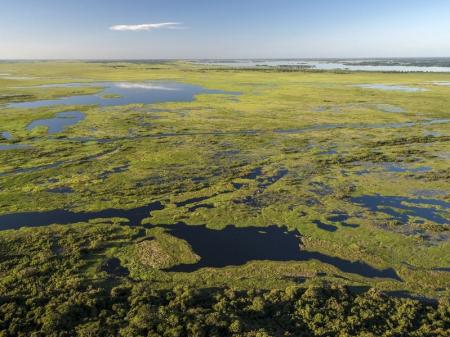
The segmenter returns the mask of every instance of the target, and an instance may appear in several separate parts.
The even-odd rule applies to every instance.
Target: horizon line
[[[246,57],[224,58],[207,57],[203,58],[169,58],[171,57],[163,58],[91,58],[0,58],[0,62],[5,61],[147,61],[145,60],[162,61],[166,60],[173,61],[187,61],[210,60],[226,61],[229,60],[346,60],[383,59],[441,59],[450,58],[450,54],[449,56],[392,56],[394,57],[387,56],[343,57]]]

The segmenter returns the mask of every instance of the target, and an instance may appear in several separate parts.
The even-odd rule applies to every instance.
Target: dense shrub
[[[448,302],[444,301],[436,305],[429,305],[413,300],[388,297],[373,289],[361,294],[353,294],[344,287],[337,286],[301,288],[292,287],[282,290],[252,290],[238,291],[230,289],[195,289],[180,287],[168,290],[153,290],[150,284],[139,283],[131,285],[120,285],[108,290],[92,286],[73,288],[47,289],[29,296],[3,296],[0,300],[0,336],[202,336],[366,336],[450,336],[450,307]]]

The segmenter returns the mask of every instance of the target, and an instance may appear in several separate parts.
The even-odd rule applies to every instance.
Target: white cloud
[[[178,29],[182,28],[181,23],[173,22],[167,22],[163,23],[151,23],[132,25],[115,25],[110,27],[109,29],[115,31],[146,31],[156,29],[163,29],[161,28],[170,29]]]
[[[125,89],[135,89],[156,90],[162,90],[173,91],[177,91],[178,89],[160,85],[156,85],[149,83],[131,83],[123,82],[125,83],[120,83],[116,84],[117,87]]]

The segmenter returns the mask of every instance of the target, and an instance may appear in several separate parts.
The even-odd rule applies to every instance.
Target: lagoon
[[[149,81],[145,82],[103,82],[81,83],[57,84],[38,86],[42,88],[57,87],[96,87],[103,88],[99,93],[90,95],[78,95],[63,97],[56,99],[31,101],[7,104],[7,108],[34,108],[59,105],[88,105],[115,106],[133,104],[151,104],[167,102],[186,102],[194,100],[195,96],[199,94],[219,94],[238,95],[239,93],[220,90],[206,89],[200,86],[171,81]]]

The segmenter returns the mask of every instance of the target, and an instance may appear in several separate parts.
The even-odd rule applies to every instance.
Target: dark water
[[[373,212],[382,212],[403,223],[408,223],[410,216],[418,217],[427,220],[435,222],[439,224],[450,224],[450,203],[437,199],[411,198],[395,196],[367,195],[363,196],[351,198],[352,202],[359,204]],[[435,207],[441,207],[445,210],[440,210]]]
[[[79,122],[85,118],[85,114],[79,111],[68,111],[62,112],[56,114],[54,118],[44,119],[39,119],[32,122],[27,126],[27,131],[32,131],[35,127],[43,126],[47,127],[48,133],[51,134],[58,133],[64,131],[66,128]]]
[[[412,173],[423,172],[427,172],[432,170],[432,168],[428,166],[420,166],[411,168],[405,167],[401,165],[392,163],[384,164],[384,168],[387,172],[402,173],[408,172]]]
[[[243,179],[247,179],[256,180],[259,182],[258,186],[260,189],[264,189],[275,183],[287,175],[289,171],[287,169],[283,168],[279,169],[274,175],[264,177],[264,175],[262,171],[262,168],[258,167],[254,169],[249,173],[241,177]],[[238,189],[242,187],[243,185],[244,184],[234,183],[233,182],[233,186]]]
[[[80,222],[87,222],[90,220],[98,218],[127,218],[130,226],[136,226],[141,224],[142,220],[149,217],[151,212],[156,210],[160,210],[164,208],[160,202],[153,202],[148,205],[128,210],[124,209],[106,209],[101,211],[91,212],[77,212],[59,209],[50,211],[38,212],[29,212],[5,214],[0,215],[0,230],[13,229],[17,229],[21,227],[36,227],[45,226],[53,224],[70,224]]]
[[[234,188],[238,190],[242,188],[244,185],[245,187],[245,184],[232,182],[233,183],[231,183]]]
[[[253,180],[257,178],[262,175],[262,168],[258,167],[254,169],[249,173],[241,177],[243,179],[251,179]]]
[[[326,231],[333,232],[337,231],[337,227],[333,225],[326,224],[319,220],[312,221],[318,228]]]
[[[358,228],[360,226],[357,224],[352,224],[347,222],[347,219],[350,217],[346,214],[335,214],[327,218],[328,221],[335,223],[339,223],[344,227],[354,228]]]
[[[74,192],[74,190],[70,187],[55,187],[57,188],[52,188],[45,190],[50,193],[65,194],[69,194]]]
[[[78,95],[49,100],[42,100],[9,104],[8,107],[13,108],[34,108],[46,106],[61,105],[91,105],[110,106],[134,104],[150,104],[166,102],[183,102],[192,101],[197,94],[228,94],[237,95],[240,93],[234,92],[228,92],[220,90],[216,90],[206,89],[200,86],[175,82],[157,81],[151,82],[143,82],[137,83],[133,82],[104,82],[84,84],[52,85],[42,86],[42,88],[51,87],[78,87],[82,86],[103,87],[103,91],[98,94],[88,95]]]
[[[198,177],[193,177],[192,176],[191,181],[195,183],[200,183],[207,182],[208,180],[208,178],[206,177],[196,176]]]
[[[288,261],[302,261],[315,260],[332,265],[344,272],[356,274],[367,277],[391,278],[400,280],[396,273],[393,269],[379,270],[363,262],[354,262],[316,252],[302,251],[300,247],[300,232],[292,231],[274,225],[269,227],[252,227],[238,228],[234,226],[228,226],[222,230],[215,230],[209,229],[204,226],[195,226],[180,223],[172,225],[165,226],[172,235],[187,241],[201,258],[198,263],[189,265],[179,265],[169,270],[189,272],[205,267],[221,267],[242,265],[253,260]],[[43,212],[25,212],[0,215],[0,230],[15,229],[22,227],[32,227],[45,226],[53,224],[68,224],[82,222],[100,218],[125,218],[129,220],[128,225],[133,226],[140,225],[143,219],[150,217],[152,211],[164,209],[163,205],[159,202],[153,202],[148,205],[131,209],[110,209],[94,212],[78,212],[63,210],[55,210]],[[124,276],[128,273],[120,266],[120,262],[113,259],[104,264],[102,270],[118,275]]]
[[[360,226],[357,224],[353,224],[345,222],[342,222],[341,225],[345,227],[353,228],[357,228]]]
[[[180,223],[169,227],[172,235],[188,242],[192,248],[201,258],[197,263],[180,265],[170,268],[169,271],[186,272],[192,272],[205,267],[213,267],[217,268],[229,266],[238,266],[254,260],[287,261],[304,261],[315,260],[332,265],[344,272],[356,274],[367,277],[374,277],[400,279],[393,268],[379,270],[365,263],[358,261],[354,262],[316,252],[302,251],[300,247],[300,233],[296,231],[289,231],[285,228],[275,226],[263,227],[250,227],[240,228],[233,226],[228,226],[224,229],[220,230],[209,229],[204,226],[191,226]]]
[[[346,221],[349,217],[347,214],[336,214],[326,219],[333,222],[342,222]]]
[[[249,173],[240,178],[256,180],[258,184],[257,183],[258,190],[257,194],[252,195],[248,195],[242,198],[233,200],[234,203],[239,204],[244,204],[250,207],[255,208],[260,208],[261,206],[257,195],[267,188],[286,176],[289,172],[287,169],[283,168],[277,170],[276,173],[270,176],[265,176],[262,171],[259,167],[254,169]],[[238,190],[247,185],[239,183],[232,182],[233,187]]]

